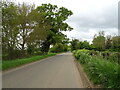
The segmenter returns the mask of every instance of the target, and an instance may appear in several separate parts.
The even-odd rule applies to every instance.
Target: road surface
[[[50,57],[40,61],[38,61],[34,63],[23,66],[3,73],[3,88],[82,88],[82,84],[80,76],[77,68],[74,62],[74,57],[73,59],[72,53],[64,53],[54,56]]]

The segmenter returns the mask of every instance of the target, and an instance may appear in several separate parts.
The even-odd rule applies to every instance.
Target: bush
[[[120,74],[119,69],[120,71],[120,66],[115,63],[110,62],[100,59],[93,57],[95,58],[91,58],[93,59],[86,65],[85,64],[85,69],[90,77],[91,80],[96,84],[101,84],[105,87],[112,88],[116,88],[120,87],[119,83],[120,83],[119,79],[117,78],[120,78]]]
[[[104,51],[100,52],[98,51],[90,50],[89,53],[90,54],[88,55],[95,56],[105,59],[103,60],[108,60],[112,62],[114,62],[120,64],[120,59],[119,61],[120,55],[120,53],[118,52]]]
[[[111,53],[109,57],[108,58],[110,61],[115,62],[120,64],[119,59],[119,57],[120,53]]]
[[[119,64],[114,62],[110,62],[110,60],[106,60],[97,56],[92,56],[88,54],[90,52],[87,50],[76,50],[78,51],[74,51],[74,54],[77,59],[83,66],[85,70],[90,78],[94,83],[95,84],[99,84],[106,88],[120,88],[120,66]]]
[[[91,50],[89,51],[89,55],[94,56],[99,56],[100,54],[100,52],[99,51]]]
[[[19,50],[16,50],[12,51],[8,54],[3,55],[2,58],[4,60],[12,60],[18,58],[23,58],[27,56],[27,54],[25,50],[23,51],[25,52],[23,52]]]
[[[83,64],[88,62],[88,59],[91,59],[91,56],[89,54],[89,50],[83,50],[85,49],[81,50],[77,50],[76,53],[74,50],[74,54],[77,59],[80,60],[81,63]]]
[[[43,55],[45,54],[41,51],[37,51],[33,53],[36,55]]]
[[[50,52],[56,53],[61,52],[67,51],[68,50],[68,46],[60,43],[58,43],[54,45],[50,50]]]
[[[81,52],[87,53],[88,50],[83,50],[85,49],[81,50],[73,51],[76,58],[79,59],[80,57]]]

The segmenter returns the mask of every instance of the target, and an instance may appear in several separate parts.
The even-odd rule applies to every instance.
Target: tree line
[[[71,10],[66,9],[68,8],[60,7],[60,8],[55,5],[49,4],[43,4],[40,6],[35,7],[35,5],[29,5],[25,3],[21,4],[17,4],[13,2],[3,1],[2,2],[2,51],[3,55],[2,56],[4,61],[5,59],[9,60],[24,57],[31,55],[43,54],[48,53],[51,45],[55,45],[57,43],[64,43],[67,38],[66,35],[63,34],[62,31],[69,31],[73,29],[73,28],[68,25],[65,21],[70,16],[73,14]]]
[[[120,37],[116,35],[117,36],[113,36],[109,35],[105,37],[104,32],[99,32],[99,35],[95,34],[91,45],[88,41],[81,41],[77,39],[69,40],[66,35],[63,34],[62,31],[71,31],[73,28],[66,23],[65,20],[67,20],[69,16],[73,15],[72,11],[67,9],[68,8],[60,7],[60,8],[55,5],[49,4],[43,4],[40,6],[35,7],[35,5],[30,5],[25,3],[21,4],[17,4],[13,2],[4,1],[4,0],[2,2],[2,56],[3,60],[11,60],[13,59],[27,57],[33,55],[39,55],[46,54],[49,52],[55,52],[53,53],[62,52],[71,51],[79,49],[85,49],[94,50],[103,51],[107,50],[116,51],[120,50],[119,39]],[[52,49],[51,47],[52,45]]]
[[[86,41],[81,41],[77,39],[73,39],[71,42],[71,48],[72,50],[83,49],[94,50],[103,51],[107,50],[112,51],[119,51],[120,50],[120,46],[119,42],[120,36],[115,35],[115,36],[108,35],[105,37],[104,31],[102,31],[98,33],[98,34],[99,35],[95,34],[92,41],[92,44],[88,44],[90,43]]]

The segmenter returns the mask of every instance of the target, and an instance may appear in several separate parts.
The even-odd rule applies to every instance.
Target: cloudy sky
[[[82,40],[86,40],[90,42],[91,42],[94,35],[95,34],[96,34],[100,31],[105,31],[105,35],[117,35],[118,33],[118,1],[120,0],[11,0],[19,3],[26,2],[30,4],[33,3],[37,6],[41,5],[43,3],[50,3],[55,5],[59,5],[57,6],[60,7],[62,6],[67,8],[73,12],[74,14],[67,20],[66,21],[70,26],[74,28],[75,29],[69,32],[63,32],[70,38],[76,38]]]

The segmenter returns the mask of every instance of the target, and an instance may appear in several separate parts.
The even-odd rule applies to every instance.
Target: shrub
[[[89,55],[88,51],[89,52],[90,51],[82,50],[76,50],[78,51],[74,51],[74,54],[78,61],[79,60],[80,62],[83,66],[85,70],[90,78],[94,83],[95,84],[99,84],[106,88],[120,88],[120,66],[119,64],[114,62],[110,62],[110,60],[106,60],[103,58],[101,58],[97,56],[93,56]],[[114,60],[116,60],[116,55],[114,52],[115,56],[113,55]],[[113,59],[111,58],[110,56],[109,58]]]
[[[59,52],[63,52],[68,50],[68,46],[60,43],[58,43],[54,45],[50,50],[50,52],[56,53]]]
[[[90,50],[77,50],[74,55],[75,55],[75,57],[79,60],[81,60],[79,61],[83,64],[88,62],[88,59],[92,58],[91,57],[88,52]]]
[[[100,59],[93,57],[95,58],[91,58],[93,59],[86,65],[85,64],[85,69],[89,75],[91,80],[96,84],[101,84],[105,87],[112,88],[116,88],[120,87],[119,83],[120,83],[119,79],[117,78],[120,78],[120,74],[119,69],[120,71],[120,66],[114,63],[106,61],[102,59]]]
[[[109,57],[108,58],[110,61],[114,62],[119,63],[119,53],[111,53]]]
[[[45,54],[41,51],[37,51],[33,53],[36,55],[43,55]]]
[[[100,52],[99,51],[91,50],[89,51],[89,55],[94,56],[99,56],[100,54]]]

